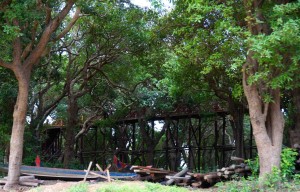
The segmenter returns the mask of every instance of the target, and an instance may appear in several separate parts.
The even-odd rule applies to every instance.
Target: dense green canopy
[[[298,100],[300,93],[300,0],[261,1],[255,0],[200,1],[180,0],[172,1],[173,7],[169,12],[162,8],[159,1],[152,1],[153,8],[141,8],[127,1],[65,1],[5,0],[0,3],[0,154],[4,156],[5,149],[9,145],[9,135],[12,135],[10,143],[18,149],[18,154],[11,152],[10,162],[14,162],[10,171],[15,173],[9,176],[10,184],[16,184],[22,157],[24,129],[26,134],[25,157],[29,162],[35,157],[28,155],[33,148],[37,153],[40,149],[39,145],[44,139],[41,133],[48,127],[46,122],[64,120],[66,127],[64,138],[64,166],[68,167],[74,159],[75,143],[93,125],[114,126],[118,118],[124,117],[130,111],[141,111],[146,108],[156,111],[162,110],[171,111],[180,104],[199,107],[202,113],[221,109],[228,112],[238,156],[244,157],[244,117],[249,115],[253,128],[261,165],[261,176],[271,171],[272,166],[279,166],[283,129],[292,130],[300,140],[300,104]],[[159,139],[149,143],[148,150],[162,144],[159,142],[165,133],[163,129],[152,133]],[[264,155],[271,146],[272,162],[266,165],[268,156]],[[284,126],[284,117],[289,123]]]

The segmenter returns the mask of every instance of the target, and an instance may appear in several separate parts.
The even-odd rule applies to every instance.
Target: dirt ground
[[[20,186],[15,189],[14,188],[14,192],[65,192],[71,187],[77,184],[79,184],[79,182],[70,182],[57,180],[54,180],[50,181],[44,181],[44,183],[38,187],[30,187]],[[130,186],[130,188],[134,188],[136,186],[143,187],[145,184],[145,182],[137,181],[114,181],[117,185]],[[89,182],[88,191],[91,192],[96,192],[97,189],[103,188],[111,183],[105,182]],[[194,189],[190,188],[191,191],[207,192],[216,191],[216,189]],[[4,186],[0,186],[0,192],[6,192],[1,188]]]

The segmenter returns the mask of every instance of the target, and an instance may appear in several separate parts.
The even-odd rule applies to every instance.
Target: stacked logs
[[[132,166],[131,169],[132,170],[139,175],[138,180],[145,181],[159,182],[165,179],[165,176],[171,174],[175,172],[173,172],[159,168],[153,168],[150,166]]]
[[[228,167],[224,167],[221,169],[217,169],[217,172],[201,173],[193,173],[189,172],[185,175],[180,176],[174,176],[168,175],[167,174],[166,179],[173,179],[175,184],[179,186],[191,186],[197,188],[206,188],[214,186],[217,182],[230,180],[239,178],[240,177],[246,177],[251,175],[251,171],[249,167],[242,163],[238,165],[234,164]]]
[[[181,186],[191,186],[197,188],[206,188],[214,186],[217,182],[230,180],[235,179],[237,179],[241,177],[247,177],[251,175],[251,171],[249,167],[244,163],[244,159],[236,157],[231,157],[231,160],[240,163],[238,164],[232,164],[232,165],[228,167],[224,167],[221,169],[217,169],[217,171],[215,172],[203,173],[193,173],[187,172],[185,176],[185,174],[180,175],[180,177],[176,176],[178,175],[172,176],[166,176],[166,179],[173,179],[176,185]]]
[[[19,180],[19,184],[25,186],[37,187],[38,185],[43,183],[44,182],[43,180],[39,180],[37,179],[33,176],[20,176]],[[7,177],[4,177],[4,178],[0,180],[0,184],[3,185],[5,185],[7,181]]]
[[[221,177],[217,175],[217,172],[210,172],[208,173],[204,173],[206,174],[200,173],[189,173],[187,174],[191,176],[191,179],[189,185],[196,188],[207,188],[215,185],[216,183],[221,181]]]
[[[221,181],[221,177],[219,176],[218,176],[217,172],[201,173],[195,173],[187,172],[186,175],[180,176],[171,176],[169,175],[165,177],[167,178],[165,179],[174,180],[175,185],[180,186],[190,186],[196,188],[206,188],[214,186],[216,183]]]
[[[238,165],[236,165],[234,164],[228,167],[224,167],[221,169],[217,169],[217,175],[221,177],[222,180],[230,180],[234,178],[232,177],[247,177],[251,175],[251,171],[249,167],[246,164],[242,163]]]

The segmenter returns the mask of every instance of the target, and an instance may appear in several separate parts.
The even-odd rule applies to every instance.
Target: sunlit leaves
[[[299,73],[300,35],[300,18],[298,13],[300,12],[300,1],[297,2],[274,6],[273,11],[269,16],[273,20],[270,20],[272,31],[271,35],[266,35],[262,34],[253,36],[248,38],[247,42],[251,49],[255,53],[254,57],[259,61],[260,65],[259,71],[249,79],[249,83],[261,82],[259,81],[265,82],[266,85],[273,89],[278,88],[284,88],[289,89],[293,87],[293,80],[295,77],[295,73]]]

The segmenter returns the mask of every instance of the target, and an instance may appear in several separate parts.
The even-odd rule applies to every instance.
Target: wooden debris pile
[[[190,186],[196,188],[206,188],[214,186],[218,182],[222,181],[226,181],[234,179],[237,179],[241,177],[247,177],[251,175],[251,171],[249,167],[244,163],[245,159],[236,157],[231,157],[232,162],[233,160],[237,164],[233,164],[228,167],[224,167],[221,169],[217,169],[217,172],[201,173],[196,173],[188,172],[188,169],[186,168],[181,171],[177,173],[157,168],[148,167],[140,166],[132,166],[131,169],[132,170],[139,175],[138,180],[147,181],[158,182],[162,182],[168,185],[174,184],[178,186]],[[300,151],[300,145],[299,147],[299,153]]]
[[[238,165],[236,165],[234,164],[228,167],[224,167],[221,169],[217,169],[217,175],[221,177],[221,179],[226,180],[230,180],[234,178],[232,177],[247,177],[251,175],[251,171],[249,167],[246,164],[242,163]]]
[[[221,177],[217,175],[217,172],[201,173],[194,173],[188,172],[184,175],[180,176],[166,176],[166,179],[173,179],[176,186],[191,186],[197,188],[206,188],[210,187],[214,185],[218,182],[221,181]]]
[[[132,170],[139,175],[138,180],[145,181],[159,182],[164,180],[166,175],[174,174],[174,172],[173,172],[159,168],[154,168],[147,166],[132,166],[131,169]]]
[[[173,184],[173,181],[176,185],[181,186],[191,186],[197,188],[206,188],[214,186],[217,182],[230,180],[235,179],[241,177],[246,177],[251,175],[251,171],[249,167],[243,163],[237,165],[234,164],[228,167],[224,167],[221,169],[217,169],[217,172],[201,173],[196,173],[186,172],[182,174],[178,175],[167,175],[166,178],[170,180],[166,182],[168,183],[171,179]]]
[[[37,187],[38,185],[43,183],[45,181],[37,179],[33,176],[20,176],[19,180],[19,184],[25,186]],[[1,185],[5,185],[7,181],[7,177],[4,177],[4,178],[0,180],[0,183]]]

